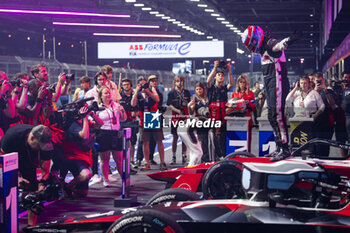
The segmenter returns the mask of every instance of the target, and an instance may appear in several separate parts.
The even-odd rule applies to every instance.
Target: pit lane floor
[[[103,187],[102,183],[90,183],[89,193],[86,198],[72,199],[74,200],[66,199],[56,201],[46,206],[44,211],[38,218],[38,224],[50,221],[58,220],[104,212],[111,210],[115,210],[118,207],[114,207],[114,198],[121,197],[121,180],[119,174],[114,174],[113,177],[119,179],[115,182],[112,182],[110,187],[108,188]],[[132,187],[130,189],[130,196],[137,196],[137,202],[132,204],[134,206],[143,205],[154,195],[160,191],[164,190],[166,183],[153,180],[146,175],[146,174],[159,171],[159,165],[151,165],[152,170],[148,171],[140,171],[139,168],[137,174],[131,176]],[[181,140],[178,141],[177,158],[178,163],[175,165],[169,165],[172,157],[171,146],[172,138],[172,134],[165,134],[164,144],[165,146],[165,158],[168,168],[172,168],[181,167]],[[258,152],[258,129],[253,127],[252,142],[252,153],[257,154]],[[20,232],[27,224],[27,215],[22,213],[18,219]],[[153,159],[159,164],[159,157],[157,151]],[[115,165],[113,159],[112,158],[110,164],[113,168]]]

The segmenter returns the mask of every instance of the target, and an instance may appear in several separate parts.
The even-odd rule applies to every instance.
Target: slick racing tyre
[[[209,168],[203,177],[202,181],[203,199],[239,199],[246,198],[246,195],[242,188],[241,180],[242,174],[242,163],[232,160],[224,160],[214,164],[214,165]]]
[[[157,210],[146,209],[142,209],[137,211],[128,213],[124,216],[113,223],[105,233],[138,233],[142,232],[153,233],[166,233],[170,232],[179,233],[184,233],[182,228],[172,217],[165,213]]]
[[[237,151],[239,152],[235,152],[231,153],[225,157],[225,161],[226,159],[235,158],[241,158],[252,157],[256,157],[255,155],[249,152],[243,151]]]
[[[172,189],[168,189],[160,192],[153,196],[146,204],[148,206],[152,206],[161,203],[171,201],[192,201],[199,200],[200,198],[201,197],[197,194],[189,190],[178,188],[174,188]]]

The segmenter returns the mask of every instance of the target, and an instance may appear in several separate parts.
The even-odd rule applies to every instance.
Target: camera
[[[217,72],[226,72],[227,70],[227,64],[225,60],[220,60],[218,65],[217,68]]]
[[[19,79],[15,79],[17,80],[11,80],[7,82],[13,86],[13,87],[17,86],[17,87],[21,86],[21,80]]]
[[[320,80],[316,80],[316,84],[319,85],[323,84],[322,83],[322,81]]]
[[[7,96],[6,95],[2,95],[1,97],[0,95],[0,110],[2,110],[6,108],[7,102]]]
[[[44,85],[40,87],[38,91],[41,92],[39,91],[45,89],[49,92],[47,93],[51,92],[49,93],[55,93],[56,87],[56,83],[49,85]]]
[[[62,126],[66,129],[70,127],[71,124],[75,121],[83,118],[88,115],[91,111],[100,111],[104,110],[104,108],[100,108],[95,100],[93,103],[87,107],[87,112],[83,113],[80,113],[80,109],[84,106],[85,106],[86,102],[94,100],[94,97],[84,99],[80,100],[67,104],[63,105],[56,113],[61,115],[57,116],[58,118],[63,119],[59,122],[62,122]]]
[[[200,107],[198,110],[198,114],[203,117],[208,118],[210,116],[209,107],[202,106],[204,107]]]
[[[145,83],[141,85],[141,89],[143,89],[141,90],[149,88],[149,83]]]
[[[68,80],[73,81],[75,77],[75,74],[66,74],[66,79],[70,79]]]
[[[26,184],[22,185],[22,181],[21,184],[24,188],[20,189],[18,200],[19,200],[19,207],[22,209],[31,210],[34,214],[38,215],[44,211],[44,207],[42,203],[44,201],[50,201],[57,200],[62,194],[62,190],[61,183],[57,175],[58,174],[53,174],[51,173],[48,180],[46,182],[45,180],[46,188],[38,192],[28,192],[26,188],[28,188]]]

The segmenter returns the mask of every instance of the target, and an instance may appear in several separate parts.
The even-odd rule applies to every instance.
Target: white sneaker
[[[104,180],[103,182],[103,186],[106,187],[110,187],[110,184],[109,180]]]
[[[96,174],[90,179],[92,183],[99,183],[103,180],[97,175],[99,174]]]
[[[110,182],[114,182],[118,181],[118,179],[111,176],[109,176],[109,180]]]

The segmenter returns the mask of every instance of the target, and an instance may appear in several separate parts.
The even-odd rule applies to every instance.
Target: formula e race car
[[[335,179],[327,175],[321,167],[313,167],[304,163],[294,170],[287,169],[283,166],[275,169],[272,176],[260,177],[267,170],[262,167],[253,167],[251,164],[243,168],[242,183],[244,187],[244,192],[257,188],[255,178],[266,178],[267,188],[275,191],[267,197],[270,201],[257,201],[232,199],[224,200],[199,200],[199,195],[189,190],[175,188],[165,190],[157,194],[144,207],[122,209],[123,210],[91,215],[78,218],[52,222],[25,228],[24,232],[97,232],[120,233],[130,232],[171,233],[242,232],[246,233],[267,232],[318,232],[350,232],[350,207],[348,199],[350,184],[348,179]],[[281,195],[278,195],[279,191],[282,193],[301,182],[312,185],[315,193],[313,197],[315,204],[311,207],[299,207],[285,203]],[[280,172],[279,176],[274,174]]]
[[[316,145],[323,144],[329,145],[333,147],[347,150],[350,149],[350,145],[336,142],[331,140],[317,139],[313,139],[295,150],[289,158],[279,161],[271,161],[271,158],[265,157],[259,157],[247,152],[235,152],[227,156],[224,161],[206,163],[193,166],[174,169],[148,174],[149,177],[153,179],[167,182],[167,188],[181,188],[190,190],[194,192],[203,192],[203,199],[220,199],[247,198],[243,193],[247,180],[242,183],[243,165],[247,168],[247,173],[251,174],[251,184],[255,187],[250,190],[248,198],[254,197],[259,198],[263,195],[271,195],[261,192],[268,189],[266,179],[270,177],[269,172],[276,178],[276,184],[278,185],[277,180],[280,179],[278,175],[284,172],[290,172],[310,166],[314,169],[319,168],[330,174],[336,174],[342,177],[350,178],[350,161],[349,157],[335,157],[333,156],[320,158],[310,152],[309,148]],[[288,190],[288,196],[295,196],[300,197],[299,194],[303,194],[307,197],[312,190],[301,190],[296,189],[299,184],[295,187],[295,193]],[[307,177],[298,177],[291,176],[288,178],[282,177],[288,179],[299,179]],[[260,195],[252,195],[258,193]]]

